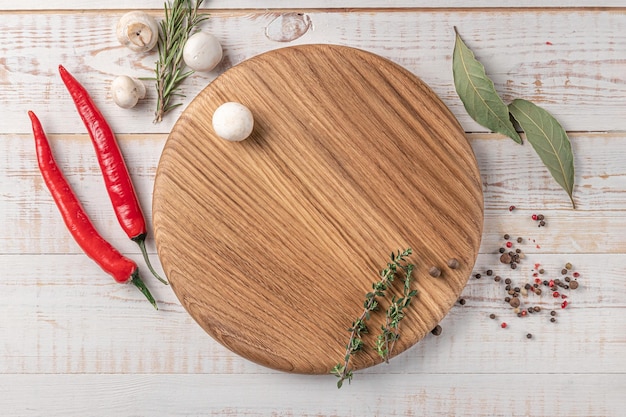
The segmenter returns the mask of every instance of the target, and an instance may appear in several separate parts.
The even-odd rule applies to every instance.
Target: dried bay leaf
[[[453,55],[453,77],[456,90],[468,114],[479,124],[493,131],[507,136],[521,145],[522,140],[513,125],[509,117],[509,110],[500,97],[495,89],[494,83],[486,74],[484,66],[476,59],[473,53],[465,44],[455,27],[456,38]]]
[[[509,111],[524,131],[527,139],[559,185],[568,193],[574,210],[576,208],[573,196],[574,179],[575,175],[573,154],[570,142],[566,132],[556,119],[544,109],[529,101],[521,99],[515,99],[509,106]]]

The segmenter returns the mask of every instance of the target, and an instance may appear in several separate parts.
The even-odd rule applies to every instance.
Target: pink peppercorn
[[[567,301],[563,301],[561,305],[562,310],[563,309],[567,307],[568,303]]]
[[[536,221],[538,218],[539,217],[535,214],[534,213],[531,217],[533,218],[531,219]]]
[[[556,290],[554,293],[553,291],[553,296],[554,298],[558,298],[560,295]]]
[[[506,246],[507,248],[511,248],[512,246],[512,242],[506,242]]]
[[[502,322],[501,324],[501,328],[505,328],[507,327],[507,323],[506,322]]]

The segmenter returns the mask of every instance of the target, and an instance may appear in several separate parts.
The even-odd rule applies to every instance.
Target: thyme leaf
[[[382,349],[386,352],[385,361],[393,348],[393,344],[399,337],[399,322],[404,316],[403,309],[408,306],[413,296],[417,294],[417,290],[410,290],[411,273],[414,267],[412,264],[406,262],[406,258],[412,254],[412,249],[408,248],[401,252],[392,253],[386,267],[379,274],[380,279],[372,284],[372,291],[366,293],[363,305],[363,311],[348,330],[350,334],[343,361],[335,365],[329,373],[339,378],[336,386],[340,389],[346,380],[350,383],[353,377],[353,370],[350,366],[352,355],[362,350],[364,345],[361,335],[369,331],[365,322],[371,318],[371,313],[377,311],[379,306],[379,298],[385,297],[385,293],[392,283],[400,269],[405,271],[403,297],[397,299],[393,297],[391,305],[386,313],[387,322],[383,329],[389,328],[389,334],[385,333]],[[378,352],[378,340],[376,348]]]

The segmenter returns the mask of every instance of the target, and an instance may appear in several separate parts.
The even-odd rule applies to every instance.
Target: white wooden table
[[[154,91],[135,109],[125,111],[113,105],[108,88],[115,75],[151,76],[156,54],[138,55],[118,45],[113,29],[130,2],[2,0],[0,4],[0,261],[0,414],[4,416],[177,416],[200,415],[239,416],[350,416],[439,415],[622,416],[626,414],[626,137],[626,0],[442,0],[438,2],[419,0],[267,0],[209,0],[212,17],[205,27],[220,38],[226,51],[223,63],[214,74],[196,74],[184,84],[185,104],[220,72],[261,52],[289,45],[308,43],[336,43],[369,50],[408,68],[432,87],[462,123],[474,149],[482,175],[486,210],[484,235],[476,273],[491,268],[519,284],[531,279],[533,264],[539,262],[554,279],[567,261],[580,273],[580,288],[572,292],[564,311],[548,293],[535,301],[543,311],[520,319],[505,305],[503,288],[488,277],[470,280],[463,294],[466,304],[455,306],[441,324],[443,335],[428,337],[389,363],[358,372],[352,384],[337,391],[334,377],[284,374],[260,367],[235,355],[206,335],[181,306],[171,289],[148,279],[148,270],[141,268],[161,308],[156,313],[132,287],[117,285],[83,254],[68,234],[37,169],[27,110],[35,110],[50,135],[58,161],[96,225],[112,243],[143,266],[138,248],[121,231],[112,213],[90,142],[56,71],[62,63],[86,86],[115,130],[148,219],[156,167],[168,133],[182,108],[153,125]],[[454,25],[485,66],[506,102],[521,96],[549,109],[570,134],[576,162],[575,212],[528,145],[520,146],[475,124],[467,115],[454,89],[451,68]],[[518,271],[507,271],[498,264],[496,255],[504,233],[524,237],[526,258]],[[312,24],[303,34],[280,26],[282,15],[300,12]],[[131,6],[162,16],[162,1],[136,0]],[[544,213],[548,226],[539,229],[529,216]],[[558,310],[556,324],[549,321],[552,309]],[[147,242],[156,262],[154,239]]]

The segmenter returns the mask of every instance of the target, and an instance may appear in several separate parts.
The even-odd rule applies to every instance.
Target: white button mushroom
[[[146,89],[144,84],[139,80],[126,76],[119,76],[111,83],[111,92],[114,102],[119,106],[126,109],[134,107],[137,103],[139,99],[143,99],[146,94]]]
[[[121,44],[136,52],[147,52],[153,49],[157,43],[158,39],[159,28],[155,19],[146,13],[141,11],[131,11],[122,16],[118,22],[116,28],[116,34],[118,39]]]
[[[236,102],[227,102],[218,107],[215,111],[212,118],[212,122],[215,133],[220,137],[228,141],[241,141],[249,137],[252,132],[254,125],[254,120],[251,111],[245,106]]]
[[[183,58],[186,65],[196,71],[207,72],[213,70],[219,63],[222,60],[223,52],[220,42],[216,37],[206,32],[201,31],[194,34],[186,41],[183,51]]]

